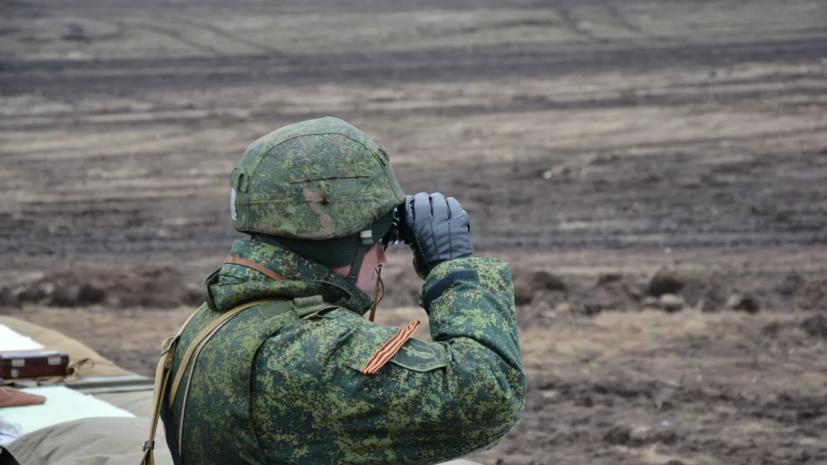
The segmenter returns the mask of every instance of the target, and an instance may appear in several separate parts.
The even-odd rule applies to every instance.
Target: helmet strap
[[[356,285],[362,264],[365,256],[374,244],[371,228],[360,232],[359,237],[359,243],[356,257],[348,274],[347,279],[352,285]]]

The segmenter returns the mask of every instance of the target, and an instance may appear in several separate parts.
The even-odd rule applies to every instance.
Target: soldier
[[[176,464],[433,464],[491,448],[513,429],[523,413],[526,385],[521,363],[510,269],[502,260],[473,256],[468,216],[455,199],[436,194],[405,197],[394,176],[386,150],[354,127],[333,117],[290,124],[250,144],[231,179],[233,227],[252,237],[235,242],[224,265],[205,280],[205,301],[175,338],[168,339],[156,382],[167,439]],[[425,281],[418,301],[428,315],[433,343],[410,337],[420,322],[401,329],[380,326],[362,316],[375,305],[368,292],[381,286],[372,277],[386,263],[384,248],[392,238],[408,241],[414,253],[414,268]],[[144,460],[150,463],[154,441],[146,441]]]

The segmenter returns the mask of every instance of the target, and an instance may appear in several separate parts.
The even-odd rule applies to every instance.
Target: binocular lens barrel
[[[399,206],[395,209],[390,228],[382,239],[382,241],[385,246],[392,245],[410,244],[410,242],[405,235],[401,226],[401,222],[405,215],[404,204]]]
[[[394,218],[390,228],[382,240],[383,244],[388,245],[393,245],[410,244],[410,242],[404,235],[401,231],[398,221]]]

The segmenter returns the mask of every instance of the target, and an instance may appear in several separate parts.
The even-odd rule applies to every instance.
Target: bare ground
[[[0,264],[0,309],[76,336],[129,369],[150,374],[159,342],[178,327],[198,301],[201,279],[219,264],[236,235],[228,219],[228,176],[247,143],[281,125],[323,115],[337,115],[363,129],[389,149],[398,176],[407,192],[440,190],[457,197],[471,214],[476,251],[508,259],[514,270],[524,355],[531,390],[524,421],[501,445],[477,458],[484,463],[776,464],[827,463],[827,379],[824,354],[827,341],[827,131],[827,7],[818,1],[653,1],[381,2],[223,2],[3,1],[0,22]],[[418,282],[402,250],[392,256],[383,322],[396,325],[425,315],[413,309]]]

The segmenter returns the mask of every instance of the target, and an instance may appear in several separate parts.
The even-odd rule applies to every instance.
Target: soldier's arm
[[[439,265],[430,273],[423,286],[421,297],[423,307],[429,312],[431,334],[434,342],[446,348],[449,363],[443,380],[433,379],[434,384],[445,383],[444,387],[433,386],[433,389],[445,389],[453,401],[444,408],[456,409],[456,415],[446,414],[443,418],[448,427],[454,427],[459,435],[489,443],[480,446],[491,445],[507,434],[517,423],[523,413],[526,385],[522,367],[510,270],[506,263],[492,258],[480,257],[454,260]]]
[[[350,418],[346,429],[356,438],[373,438],[358,445],[364,453],[378,459],[391,451],[397,463],[429,463],[427,457],[443,460],[465,456],[492,447],[513,429],[523,414],[526,385],[521,363],[510,271],[506,263],[492,258],[481,257],[453,260],[435,267],[423,285],[422,302],[429,312],[433,343],[415,339],[408,340],[393,358],[372,376],[353,370],[337,370],[332,380],[347,396],[355,400],[346,402],[350,413],[338,412],[331,418]],[[361,328],[342,341],[349,349],[361,354],[351,368],[361,368],[372,352],[388,339],[388,329],[359,318],[357,325]]]

